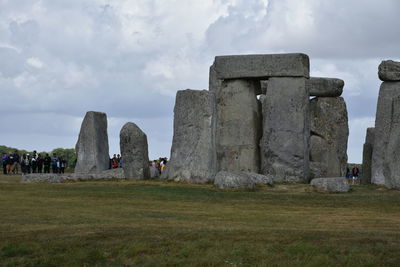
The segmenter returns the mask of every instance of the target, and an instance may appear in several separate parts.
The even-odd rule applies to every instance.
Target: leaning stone
[[[330,192],[347,192],[351,189],[347,181],[344,177],[338,177],[336,178],[316,178],[311,181],[311,186]]]
[[[127,179],[132,179],[141,180],[150,178],[147,137],[145,133],[135,124],[131,122],[127,122],[122,128],[120,132],[120,144],[121,156],[123,160],[122,166]]]
[[[375,138],[373,148],[372,158],[371,179],[371,183],[375,184],[384,185],[385,183],[384,169],[383,165],[385,161],[385,153],[387,149],[387,145],[389,140],[389,136],[393,111],[393,107],[392,103],[394,98],[400,96],[400,82],[383,82],[380,88],[377,107],[375,123]]]
[[[217,170],[234,172],[238,171],[253,172],[258,173],[260,168],[260,160],[259,143],[262,132],[261,108],[257,99],[256,93],[260,86],[259,82],[247,80],[226,80],[222,83],[222,87],[216,93],[217,111],[216,134]]]
[[[309,77],[309,57],[304,54],[262,54],[260,55],[243,55],[221,56],[215,56],[214,67],[216,78],[221,79],[259,78],[258,79],[273,77]]]
[[[346,173],[347,163],[347,146],[349,131],[347,110],[345,100],[341,97],[316,97],[310,101],[311,134],[310,143],[311,178],[318,177],[344,177]]]
[[[363,151],[362,172],[362,176],[361,183],[364,184],[370,184],[371,182],[371,170],[372,158],[374,139],[374,134],[375,128],[368,128],[367,130],[365,143],[364,143],[363,147]]]
[[[400,81],[400,62],[392,61],[393,60],[389,60],[385,61],[381,61],[383,62],[379,65],[378,77],[383,81]]]
[[[393,99],[392,106],[392,111],[390,132],[389,132],[387,148],[385,152],[384,166],[385,186],[389,188],[400,189],[400,96]]]
[[[309,89],[310,96],[325,97],[338,97],[342,94],[344,85],[344,81],[340,79],[332,78],[325,78],[309,77],[311,78],[307,81],[307,85]]]
[[[109,149],[107,129],[107,118],[105,113],[91,111],[86,113],[86,115],[82,123],[78,141],[76,145],[77,161],[75,169],[75,173],[93,173],[102,171],[108,169],[109,165]]]
[[[234,188],[232,189],[241,188],[247,188],[252,189],[254,188],[256,184],[254,180],[250,177],[244,173],[240,173],[240,172],[237,173],[222,171],[216,174],[214,181],[214,185],[219,188],[221,189],[225,189]]]
[[[266,97],[263,97],[262,109],[263,121],[263,135],[260,142],[262,174],[273,177],[275,181],[300,181],[307,182],[309,179],[309,149],[310,127],[309,100],[309,94],[305,78],[270,78],[268,82],[268,88]]]
[[[174,111],[174,132],[170,159],[161,175],[161,179],[179,180],[191,182],[205,182],[212,181],[215,174],[215,157],[213,125],[213,118],[215,101],[214,94],[205,90],[188,90],[178,91]]]

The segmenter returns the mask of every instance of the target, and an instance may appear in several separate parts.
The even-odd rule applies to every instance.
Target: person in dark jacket
[[[50,173],[50,169],[51,161],[52,161],[50,156],[48,155],[50,154],[46,154],[46,156],[45,156],[43,161],[44,169],[44,173]]]

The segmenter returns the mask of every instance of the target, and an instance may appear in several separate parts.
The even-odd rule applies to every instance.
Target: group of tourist
[[[61,156],[59,156],[54,152],[51,158],[47,152],[45,156],[37,153],[36,151],[33,151],[32,156],[28,153],[20,155],[17,151],[7,153],[3,153],[1,160],[2,160],[3,170],[3,174],[19,174],[21,171],[23,174],[36,173],[50,173],[50,168],[53,173],[64,173],[67,166],[67,161]]]
[[[150,166],[151,166],[158,170],[161,175],[161,171],[162,173],[168,161],[168,158],[166,157],[163,158],[159,158],[158,160],[154,160],[150,162]]]
[[[346,175],[347,180],[348,178],[349,184],[351,180],[352,185],[353,184],[359,183],[359,176],[360,172],[357,166],[353,167],[351,171],[350,170],[347,166]]]
[[[110,164],[109,169],[121,168],[122,166],[122,156],[121,158],[120,154],[114,154],[112,158],[110,158]]]

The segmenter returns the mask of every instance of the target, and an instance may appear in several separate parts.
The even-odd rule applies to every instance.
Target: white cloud
[[[26,61],[27,64],[38,69],[39,69],[43,68],[44,64],[43,63],[40,59],[35,57],[30,57],[32,58],[28,58]]]

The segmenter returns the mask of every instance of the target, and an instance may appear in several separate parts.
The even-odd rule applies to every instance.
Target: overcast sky
[[[345,80],[344,97],[348,107],[350,132],[348,154],[350,162],[361,162],[366,128],[374,125],[377,99],[380,83],[377,74],[378,64],[385,59],[400,60],[400,1],[394,0],[153,0],[0,0],[0,126],[0,144],[31,150],[48,151],[58,147],[70,148],[75,146],[83,116],[90,110],[106,112],[108,116],[110,145],[110,154],[119,153],[119,132],[124,123],[132,120],[147,133],[150,158],[169,156],[172,139],[173,111],[176,91],[184,89],[208,89],[208,72],[215,56],[234,54],[303,52],[310,56],[312,76],[336,77]]]

